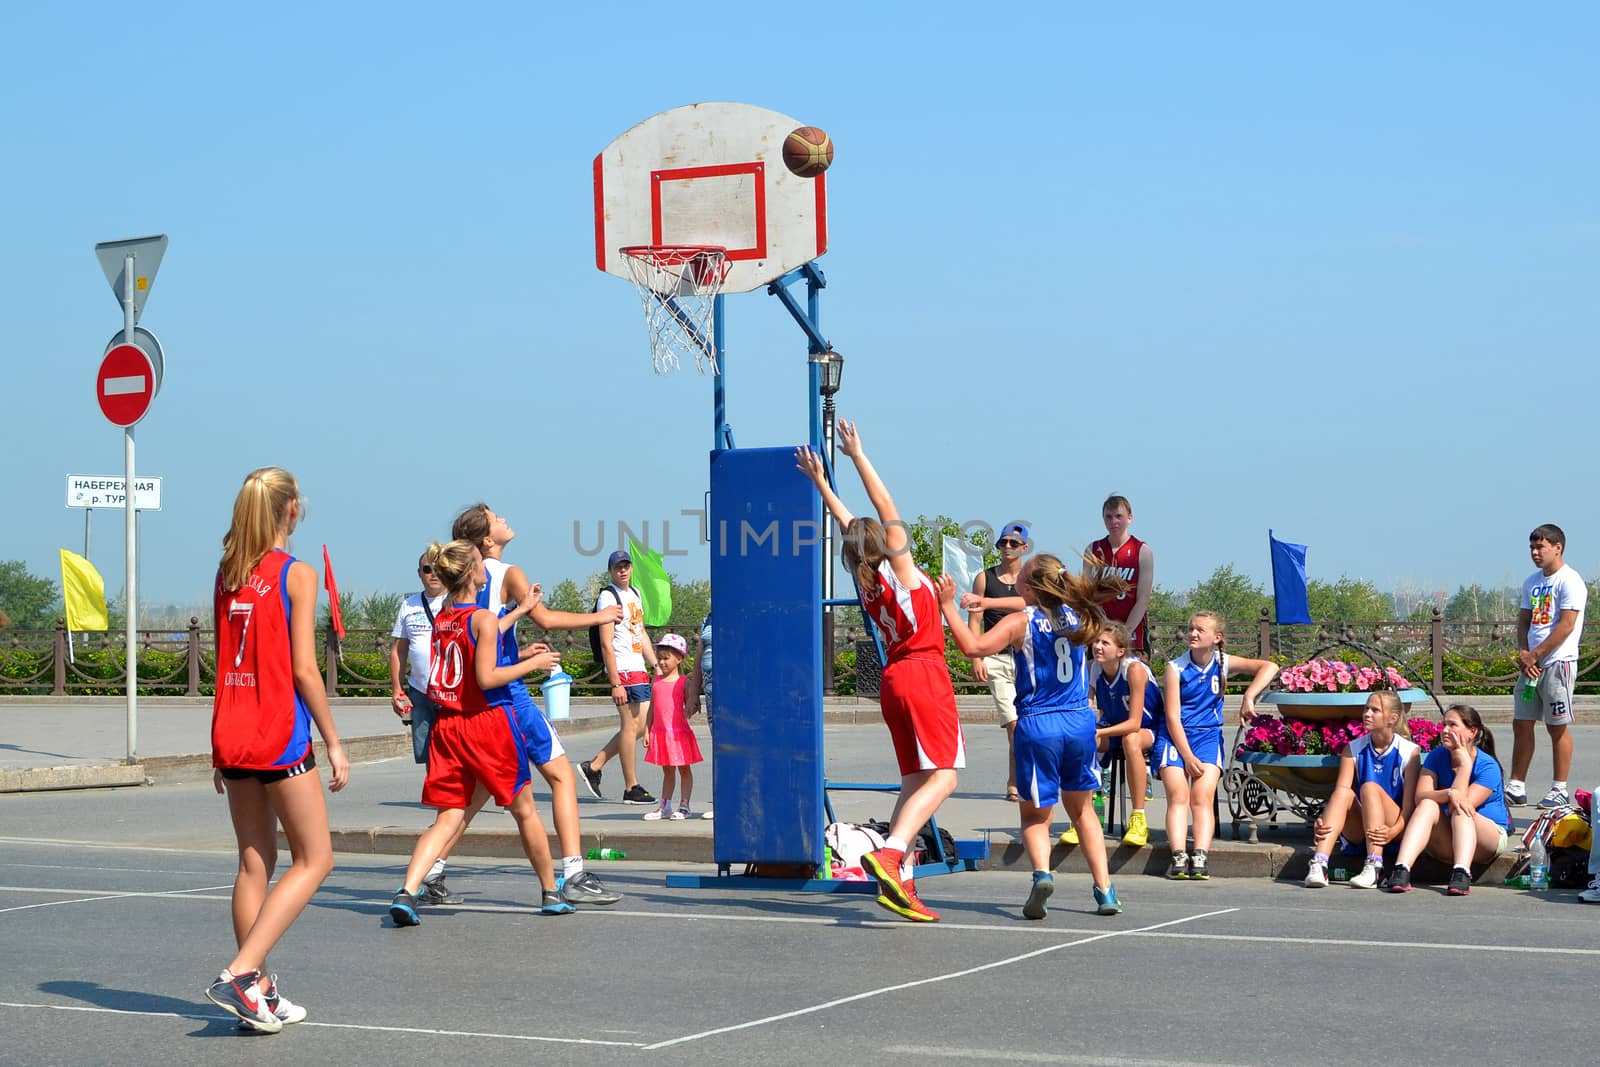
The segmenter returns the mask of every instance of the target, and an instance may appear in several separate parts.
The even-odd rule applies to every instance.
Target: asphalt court
[[[397,931],[386,917],[399,857],[345,857],[271,960],[287,994],[310,1010],[309,1020],[276,1036],[242,1034],[200,991],[230,955],[228,901],[234,864],[231,852],[42,843],[0,836],[0,1063],[235,1062],[288,1054],[358,1063],[437,1063],[442,1058],[532,1056],[555,1063],[814,1063],[820,1060],[1054,1063],[1070,1064],[1343,1062],[1361,1053],[1412,1060],[1520,1058],[1525,1035],[1537,1032],[1544,1062],[1587,1062],[1585,975],[1600,964],[1600,913],[1561,891],[1546,898],[1485,887],[1460,900],[1424,887],[1403,898],[1336,887],[1318,892],[1246,878],[1191,885],[1138,876],[1119,884],[1129,910],[1119,917],[1094,917],[1086,878],[1060,874],[1050,917],[1038,924],[1019,918],[1026,874],[983,871],[925,880],[921,893],[945,918],[931,927],[903,923],[861,896],[666,889],[667,864],[596,864],[627,896],[618,906],[552,919],[532,913],[533,878],[524,864],[463,859],[450,875],[466,906],[425,910],[421,927]]]

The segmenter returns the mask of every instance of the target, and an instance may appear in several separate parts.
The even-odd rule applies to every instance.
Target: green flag
[[[669,622],[672,610],[671,593],[671,580],[664,568],[661,555],[638,543],[629,537],[628,548],[633,565],[631,584],[639,592],[643,605],[645,623],[649,626],[663,626]]]

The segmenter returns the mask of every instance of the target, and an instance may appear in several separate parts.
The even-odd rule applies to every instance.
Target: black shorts
[[[220,773],[225,780],[239,781],[253,779],[264,785],[268,785],[309,772],[316,767],[314,753],[308,752],[307,756],[300,762],[290,767],[263,770],[232,768],[221,768]]]

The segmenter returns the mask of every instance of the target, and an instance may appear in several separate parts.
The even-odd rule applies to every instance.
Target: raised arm
[[[853,422],[841,418],[838,422],[837,437],[840,451],[853,460],[864,487],[884,529],[884,548],[896,576],[903,585],[914,586],[918,580],[918,571],[912,555],[908,529],[883,481],[866,455],[857,427]]]
[[[480,608],[471,618],[476,645],[474,657],[474,674],[480,688],[486,690],[502,686],[536,671],[553,670],[560,662],[560,653],[550,650],[522,658],[516,663],[502,667],[497,664],[498,620],[494,612]]]
[[[991,629],[980,634],[973,634],[961,619],[955,603],[956,589],[954,580],[948,575],[943,575],[935,582],[942,612],[953,639],[962,654],[970,658],[992,655],[1017,647],[1020,643],[1019,639],[1025,631],[1027,616],[1022,613],[1007,616]]]
[[[814,483],[822,497],[825,506],[832,515],[841,530],[849,525],[854,517],[827,482],[826,471],[821,457],[807,446],[800,446],[795,450],[796,467]]]

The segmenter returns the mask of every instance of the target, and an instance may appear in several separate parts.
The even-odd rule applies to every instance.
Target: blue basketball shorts
[[[1192,752],[1199,762],[1222,768],[1224,764],[1223,756],[1222,727],[1211,727],[1185,728],[1185,734]],[[1174,767],[1183,768],[1184,762],[1178,749],[1164,733],[1157,736],[1155,759],[1157,768]]]
[[[514,684],[508,687],[511,694],[513,715],[523,750],[530,764],[535,767],[539,767],[565,754],[564,747],[524,685]]]
[[[1063,792],[1081,792],[1099,789],[1102,783],[1095,739],[1095,719],[1092,711],[1084,709],[1073,711],[1049,711],[1020,714],[1013,741],[1016,764],[1017,786],[1020,793],[1038,808],[1052,807],[1059,802]]]

